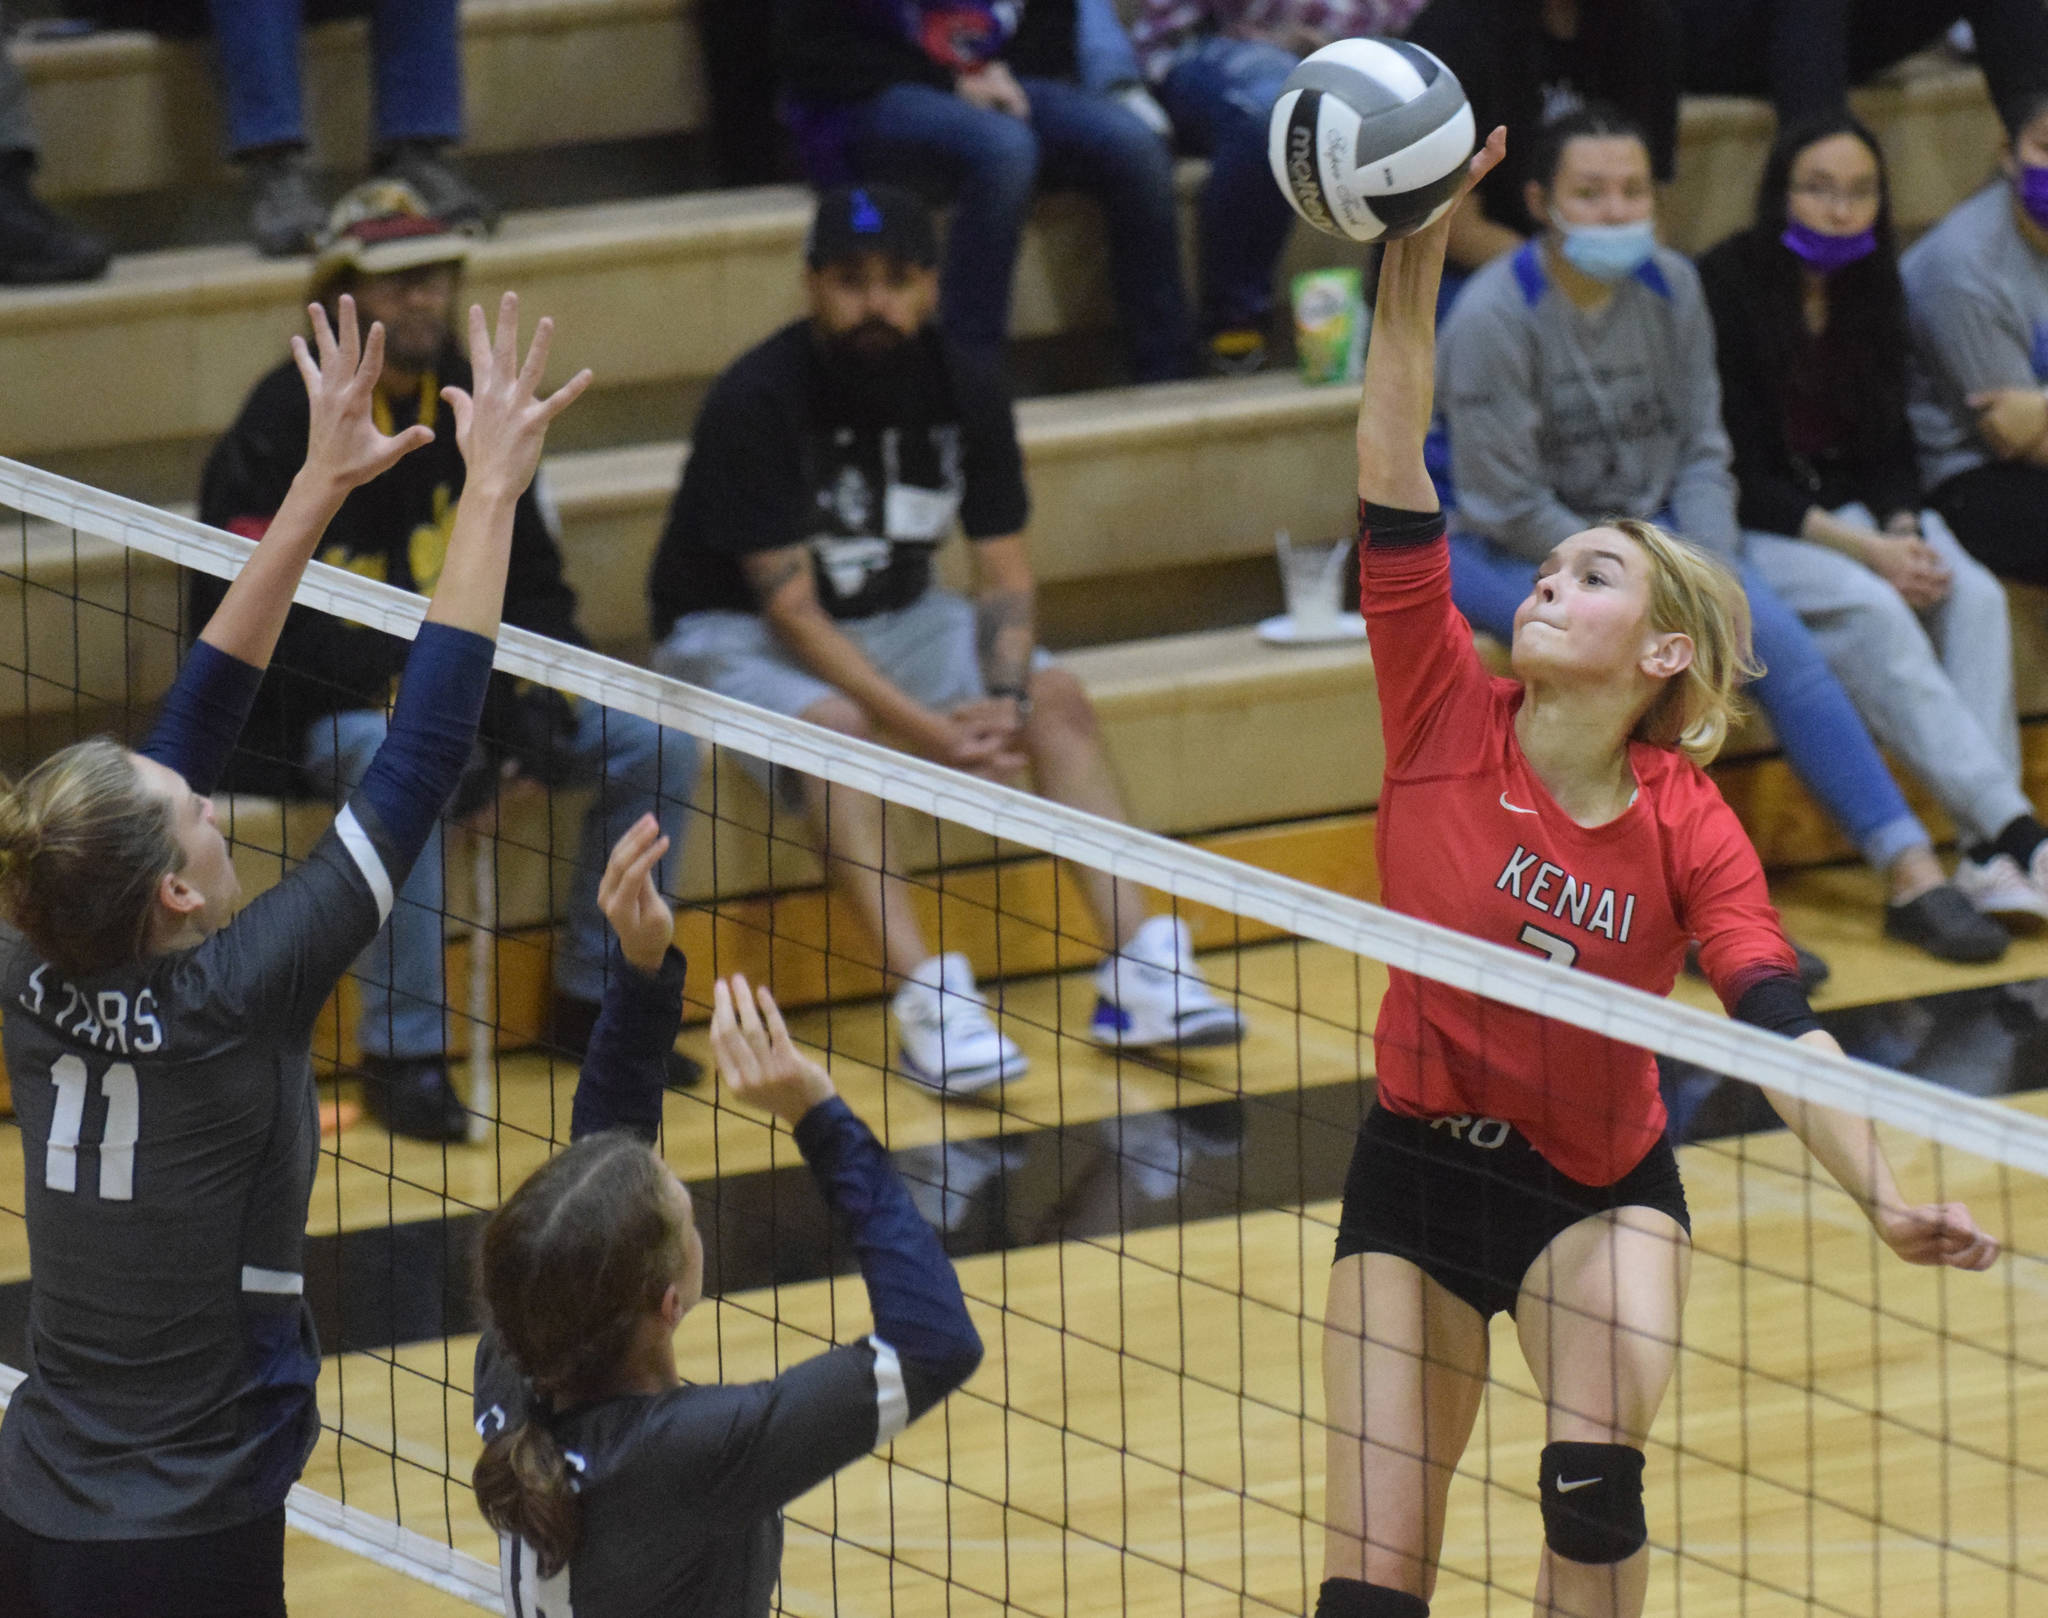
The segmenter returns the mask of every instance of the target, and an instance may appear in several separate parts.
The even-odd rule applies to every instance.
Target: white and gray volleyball
[[[1361,243],[1408,236],[1440,217],[1453,200],[1476,140],[1473,114],[1461,85],[1447,66],[1427,50],[1400,40],[1353,38],[1333,42],[1305,58],[1287,78],[1269,119],[1269,159],[1276,181],[1299,215],[1317,228]]]

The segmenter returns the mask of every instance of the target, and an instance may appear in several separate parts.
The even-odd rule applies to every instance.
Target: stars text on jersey
[[[161,1050],[164,1044],[164,1030],[157,1014],[155,991],[145,987],[131,995],[123,990],[102,990],[90,996],[65,979],[46,983],[47,962],[31,973],[27,988],[18,998],[22,1007],[33,1015],[47,1015],[60,1033],[70,1039],[101,1051],[147,1055]]]

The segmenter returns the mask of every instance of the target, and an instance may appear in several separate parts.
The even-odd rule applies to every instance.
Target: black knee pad
[[[1314,1618],[1429,1618],[1429,1604],[1421,1598],[1403,1591],[1347,1578],[1333,1578],[1322,1581]]]
[[[1632,1446],[1578,1442],[1549,1443],[1542,1452],[1539,1488],[1546,1543],[1558,1556],[1581,1564],[1612,1564],[1628,1558],[1647,1543],[1647,1527],[1643,1501],[1644,1453]]]

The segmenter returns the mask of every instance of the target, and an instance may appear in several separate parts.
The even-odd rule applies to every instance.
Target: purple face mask
[[[2044,230],[2048,230],[2048,166],[2021,164],[2015,190],[2023,210],[2033,222]]]
[[[1876,248],[1875,232],[1871,228],[1847,236],[1820,232],[1792,219],[1781,235],[1781,243],[1811,269],[1823,275],[1830,274],[1870,255]]]

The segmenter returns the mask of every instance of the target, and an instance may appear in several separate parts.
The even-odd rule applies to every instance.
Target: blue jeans
[[[554,756],[579,779],[598,784],[598,797],[584,817],[561,941],[553,960],[556,991],[585,1000],[601,1000],[607,971],[617,966],[616,945],[596,901],[599,881],[612,845],[643,813],[654,810],[672,843],[655,876],[662,884],[680,849],[684,810],[696,776],[697,742],[692,736],[586,701],[578,702],[575,739]],[[390,920],[356,964],[363,1000],[357,1040],[364,1054],[405,1058],[437,1056],[446,1051],[442,838],[438,824],[396,900]],[[304,770],[319,790],[340,795],[358,784],[388,729],[382,711],[339,712],[308,727]]]
[[[1211,173],[1200,202],[1198,235],[1203,325],[1208,331],[1263,326],[1271,310],[1275,271],[1290,236],[1296,215],[1271,174],[1268,158],[1268,119],[1286,78],[1300,59],[1278,46],[1217,36],[1195,41],[1178,54],[1158,88],[1159,99],[1172,118],[1178,138],[1211,160]]]
[[[1029,122],[973,105],[951,92],[920,84],[894,84],[855,109],[852,138],[855,165],[861,174],[938,192],[955,204],[941,275],[941,321],[950,338],[965,347],[998,353],[1008,336],[1014,271],[1026,218],[1039,185],[1082,189],[1100,202],[1107,227],[1112,285],[1135,377],[1142,382],[1186,376],[1192,368],[1192,331],[1181,273],[1171,153],[1140,120],[1109,96],[1060,81],[1025,77],[1021,82],[1033,108]]]
[[[457,0],[376,0],[370,5],[375,83],[376,136],[380,146],[403,140],[454,141],[462,133],[462,99]],[[305,140],[299,60],[303,0],[210,0],[217,54],[224,85],[230,149],[234,153]]]
[[[1811,633],[1754,570],[1746,564],[1737,569],[1750,603],[1755,652],[1768,671],[1749,688],[1770,721],[1791,766],[1876,870],[1885,870],[1905,851],[1928,844],[1928,834],[1909,808],[1851,701],[1831,670]],[[1453,602],[1475,628],[1509,643],[1515,611],[1532,590],[1536,565],[1475,536],[1453,535],[1451,548]]]

